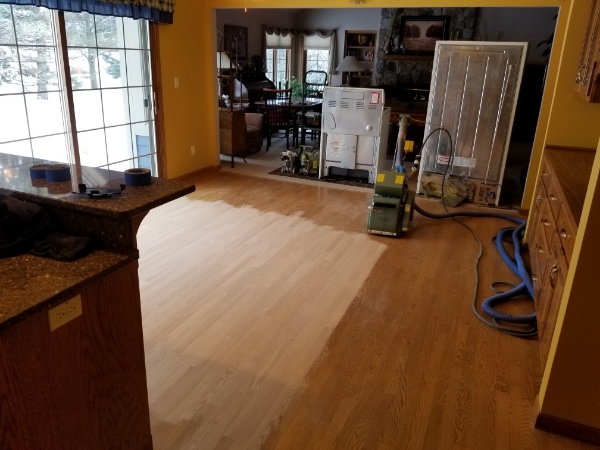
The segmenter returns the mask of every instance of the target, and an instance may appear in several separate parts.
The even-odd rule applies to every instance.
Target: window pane
[[[55,54],[55,49],[48,47],[19,47],[19,53],[21,62],[23,81],[26,92],[34,92],[57,91],[59,87]]]
[[[130,102],[131,122],[140,122],[152,119],[152,107],[153,109],[152,101],[152,97],[148,88],[129,88]]]
[[[141,49],[146,48],[142,39],[140,39],[140,25],[145,26],[145,23],[142,21],[136,21],[132,19],[125,19],[123,22],[124,26],[125,48],[130,49]],[[143,29],[142,32],[146,32]]]
[[[23,91],[22,86],[21,75],[19,69],[19,65],[16,47],[8,46],[0,46],[0,94],[19,93]]]
[[[59,135],[44,137],[31,140],[34,157],[38,159],[53,161],[57,162],[66,163],[69,161],[67,144],[64,133]]]
[[[141,86],[146,84],[143,80],[142,51],[138,50],[126,50],[127,76],[128,86]]]
[[[73,90],[86,89],[97,89],[100,87],[99,82],[98,57],[97,50],[93,48],[69,48],[68,53],[72,86]]]
[[[78,133],[79,148],[81,165],[95,167],[107,165],[107,160],[104,129],[101,130],[97,130]]]
[[[11,5],[0,5],[0,44],[15,44],[16,42],[12,20]],[[2,58],[2,54],[0,51],[0,58]]]
[[[142,168],[146,168],[150,170],[154,173],[156,172],[154,155],[156,151],[153,138],[154,136],[154,121],[132,124],[132,138],[134,145],[134,153],[137,155],[136,162],[137,167]]]
[[[133,158],[130,129],[130,125],[125,126],[115,127],[106,129],[106,139],[108,154],[108,162],[113,163],[122,161]]]
[[[64,12],[67,41],[67,46],[72,47],[78,46],[81,47],[96,47],[96,29],[93,15],[84,12],[80,13],[74,13]]]
[[[5,96],[0,96],[0,125],[0,142],[4,142],[28,138],[29,134],[25,104],[23,95],[7,95]]]
[[[77,130],[80,131],[103,127],[102,106],[100,91],[75,91],[73,94]]]
[[[133,160],[127,160],[129,161],[125,161],[114,164],[109,164],[108,169],[115,171],[121,171],[121,172],[131,168],[134,168],[134,164]]]
[[[308,49],[307,52],[306,70],[317,70],[328,71],[329,63],[329,50],[322,50]]]
[[[20,155],[18,156],[32,157],[32,153],[30,139],[25,139],[27,140],[18,141],[4,144],[0,144],[0,153],[5,154]]]
[[[102,88],[113,87],[117,87],[126,86],[125,50],[99,50],[99,61],[101,82]]]
[[[30,126],[30,131],[31,137],[43,136],[65,132],[63,120],[61,101],[61,95],[57,92],[52,93],[46,93],[44,97],[37,94],[28,94],[25,96],[26,100],[27,110]]]
[[[273,55],[273,50],[271,49],[267,49],[266,52],[266,76],[272,81],[274,81],[273,66],[274,66]]]
[[[121,125],[130,122],[129,113],[129,105],[128,92],[126,88],[120,89],[102,89],[102,100],[104,107],[104,126],[108,126]]]
[[[51,23],[51,13],[48,9],[39,7],[13,6],[13,12],[15,23],[17,42],[20,45],[32,45],[41,46],[45,45],[49,46],[53,46],[54,42]]]
[[[97,34],[97,46],[103,48],[124,48],[123,37],[123,31],[122,26],[123,22],[121,18],[96,15],[95,19]]]

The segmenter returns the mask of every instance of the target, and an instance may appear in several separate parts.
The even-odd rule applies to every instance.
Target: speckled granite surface
[[[28,169],[35,164],[43,164],[47,161],[34,160],[30,158],[4,154],[0,153],[0,188],[8,189],[15,192],[15,196],[24,200],[32,200],[39,204],[64,207],[67,203],[71,209],[95,215],[100,215],[108,217],[123,218],[131,217],[194,191],[193,184],[185,182],[152,178],[151,186],[127,187],[122,193],[109,198],[91,198],[71,193],[78,190],[77,185],[83,182],[87,187],[102,188],[119,188],[120,184],[125,184],[124,173],[97,168],[82,167],[78,170],[75,166],[71,166],[72,181],[53,183],[49,183],[44,180],[32,180]]]
[[[71,168],[73,181],[49,183],[44,180],[32,180],[29,173],[29,166],[47,162],[24,157],[0,153],[0,193],[12,195],[17,198],[39,204],[47,211],[60,231],[93,237],[104,248],[74,262],[61,262],[27,254],[6,258],[0,258],[0,329],[34,312],[48,308],[73,296],[88,284],[136,259],[138,254],[135,243],[135,234],[140,218],[151,209],[194,191],[194,184],[153,178],[151,186],[127,187],[122,193],[109,198],[90,198],[71,193],[77,189],[78,181],[85,183],[87,187],[102,188],[118,188],[124,181],[124,173],[94,168]]]
[[[25,316],[43,309],[49,308],[75,295],[85,286],[118,269],[128,263],[137,259],[137,251],[129,254],[121,254],[103,250],[98,250],[74,262],[62,262],[26,254],[0,259],[0,330]]]

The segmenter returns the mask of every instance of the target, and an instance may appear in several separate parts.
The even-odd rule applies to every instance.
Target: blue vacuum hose
[[[467,211],[460,211],[437,214],[425,211],[415,203],[413,208],[422,215],[432,219],[443,219],[459,217],[488,217],[505,219],[518,225],[514,228],[501,229],[495,238],[495,245],[502,258],[512,271],[520,277],[522,282],[508,291],[499,293],[483,301],[482,309],[493,321],[488,320],[479,313],[475,306],[476,297],[474,295],[473,311],[484,323],[509,334],[520,337],[531,337],[537,335],[536,320],[536,314],[522,315],[515,315],[496,311],[495,306],[502,304],[518,296],[528,296],[533,300],[533,283],[531,277],[526,268],[521,253],[521,239],[527,222],[520,218],[504,214]],[[505,240],[510,233],[514,249],[514,257],[511,257],[505,246]],[[529,325],[528,329],[523,330],[502,326],[497,321],[520,325]]]

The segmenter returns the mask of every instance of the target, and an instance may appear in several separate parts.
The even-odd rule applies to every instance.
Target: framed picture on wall
[[[424,54],[433,54],[437,40],[444,40],[448,38],[450,16],[402,16],[401,21],[400,34],[405,52],[410,52]]]
[[[231,56],[240,60],[244,60],[247,59],[247,51],[248,31],[247,27],[230,25],[224,25],[225,43],[225,47],[227,51],[231,51]]]

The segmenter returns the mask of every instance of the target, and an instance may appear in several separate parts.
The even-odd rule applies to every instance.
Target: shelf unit
[[[591,103],[600,103],[600,4],[600,0],[594,0],[591,11],[583,47],[581,53],[575,84],[575,90],[577,95],[581,98]]]
[[[362,75],[353,75],[352,79],[358,79],[358,83],[353,83],[362,86],[370,86],[372,83],[372,75],[376,54],[377,30],[346,30],[344,42],[344,56],[355,56],[359,63],[363,68]]]

